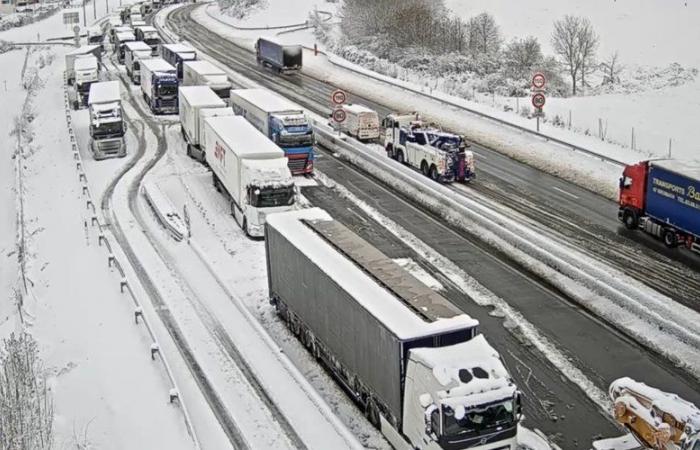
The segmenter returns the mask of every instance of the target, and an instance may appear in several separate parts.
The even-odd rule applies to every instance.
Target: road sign
[[[336,90],[332,92],[331,97],[332,102],[336,105],[340,105],[345,103],[347,99],[347,96],[345,92],[341,90]]]
[[[532,86],[536,89],[543,89],[546,83],[546,79],[544,74],[542,73],[535,73],[532,79]]]
[[[544,94],[540,93],[538,93],[532,96],[532,105],[536,108],[541,109],[544,105],[546,100]]]
[[[344,110],[340,109],[336,109],[335,111],[334,109],[332,116],[333,120],[337,123],[341,123],[345,121],[346,119],[346,113]]]
[[[63,23],[67,25],[75,24],[79,24],[80,21],[79,12],[64,12],[63,15]]]

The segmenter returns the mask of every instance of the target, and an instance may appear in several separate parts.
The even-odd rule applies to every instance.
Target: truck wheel
[[[678,239],[677,235],[675,231],[671,229],[665,229],[663,235],[663,241],[665,245],[669,248],[674,248],[678,246]]]
[[[430,175],[429,174],[429,167],[426,161],[422,161],[421,166],[421,172],[426,176]]]
[[[246,236],[247,237],[251,237],[248,230],[247,224],[247,220],[244,216],[242,223],[242,228]]]
[[[401,165],[405,164],[405,160],[404,156],[403,151],[399,150],[397,153],[396,161],[397,160]]]
[[[629,209],[625,209],[623,213],[623,222],[626,228],[632,230],[638,229],[639,221],[637,214],[634,210]]]
[[[431,179],[435,181],[439,181],[439,175],[436,166],[432,165],[430,168],[430,170],[429,175]]]
[[[373,399],[370,398],[367,403],[366,410],[366,416],[369,422],[377,429],[381,429],[381,424],[379,415],[379,411]]]
[[[388,157],[392,159],[395,159],[395,156],[393,150],[393,146],[390,144],[389,143],[386,147],[386,152]]]

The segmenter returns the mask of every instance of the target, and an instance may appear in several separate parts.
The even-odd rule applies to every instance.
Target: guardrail
[[[187,227],[170,200],[166,197],[155,183],[153,182],[143,184],[143,192],[147,201],[161,223],[171,234],[176,241],[180,241],[189,234]]]
[[[296,30],[289,30],[292,31],[297,31],[303,29],[309,28],[309,21],[302,23],[286,25],[259,27],[242,27],[236,26],[228,22],[222,20],[209,12],[209,8],[207,5],[205,8],[207,15],[220,22],[223,24],[228,26],[237,30],[246,31],[278,30],[282,30],[287,29],[296,28]],[[318,13],[326,16],[324,22],[331,20],[333,16],[333,14],[327,11],[320,11],[319,9]]]
[[[184,417],[187,430],[192,438],[195,448],[199,450],[201,447],[185,403],[180,396],[180,391],[165,354],[161,352],[157,337],[152,327],[136,294],[133,290],[122,265],[115,254],[111,243],[104,231],[107,226],[103,224],[98,215],[97,210],[87,179],[72,122],[71,108],[67,85],[66,73],[64,71],[64,90],[65,114],[69,137],[82,194],[86,201],[86,208],[91,212],[90,225],[97,228],[98,236],[98,245],[106,247],[108,267],[116,269],[120,276],[120,293],[128,293],[134,305],[134,320],[136,324],[143,324],[152,342],[149,348],[151,358],[155,361],[158,354],[171,385],[168,394],[170,403],[175,403],[179,404]]]

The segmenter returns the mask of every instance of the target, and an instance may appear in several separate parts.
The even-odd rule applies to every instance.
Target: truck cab
[[[270,139],[286,151],[285,153],[289,159],[290,170],[294,173],[310,173],[313,169],[313,146],[315,141],[313,131],[305,115],[295,112],[291,113],[279,113],[273,114],[270,118]]]
[[[137,40],[145,42],[151,49],[152,56],[156,56],[158,53],[158,48],[161,43],[161,40],[157,31],[154,27],[150,26],[140,26],[135,29],[135,35]]]
[[[98,68],[98,62],[96,57],[89,55],[76,58],[74,65],[75,81],[71,95],[74,109],[78,109],[87,105],[88,98],[91,84],[95,82],[99,81]]]
[[[245,223],[244,231],[251,237],[263,237],[265,220],[266,216],[271,214],[289,211],[293,208],[296,197],[296,191],[294,183],[286,163],[285,159],[259,160],[243,160],[243,171],[247,196],[240,218],[236,218],[240,224]]]
[[[410,350],[407,365],[403,424],[404,434],[415,449],[516,449],[517,427],[521,417],[521,395],[512,381],[498,354],[480,334],[469,341],[448,347],[436,348],[418,348]]]
[[[104,34],[103,29],[99,26],[93,26],[87,29],[87,45],[99,45],[101,50],[104,50],[103,43],[104,38]]]
[[[639,225],[639,219],[644,209],[645,190],[647,185],[648,161],[644,161],[637,164],[626,166],[620,179],[619,186],[619,206],[618,217],[628,229],[636,229]]]

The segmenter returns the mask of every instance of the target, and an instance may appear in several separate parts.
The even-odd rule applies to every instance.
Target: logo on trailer
[[[225,166],[225,150],[223,146],[217,142],[216,143],[214,153],[215,158],[219,160],[222,166]]]

